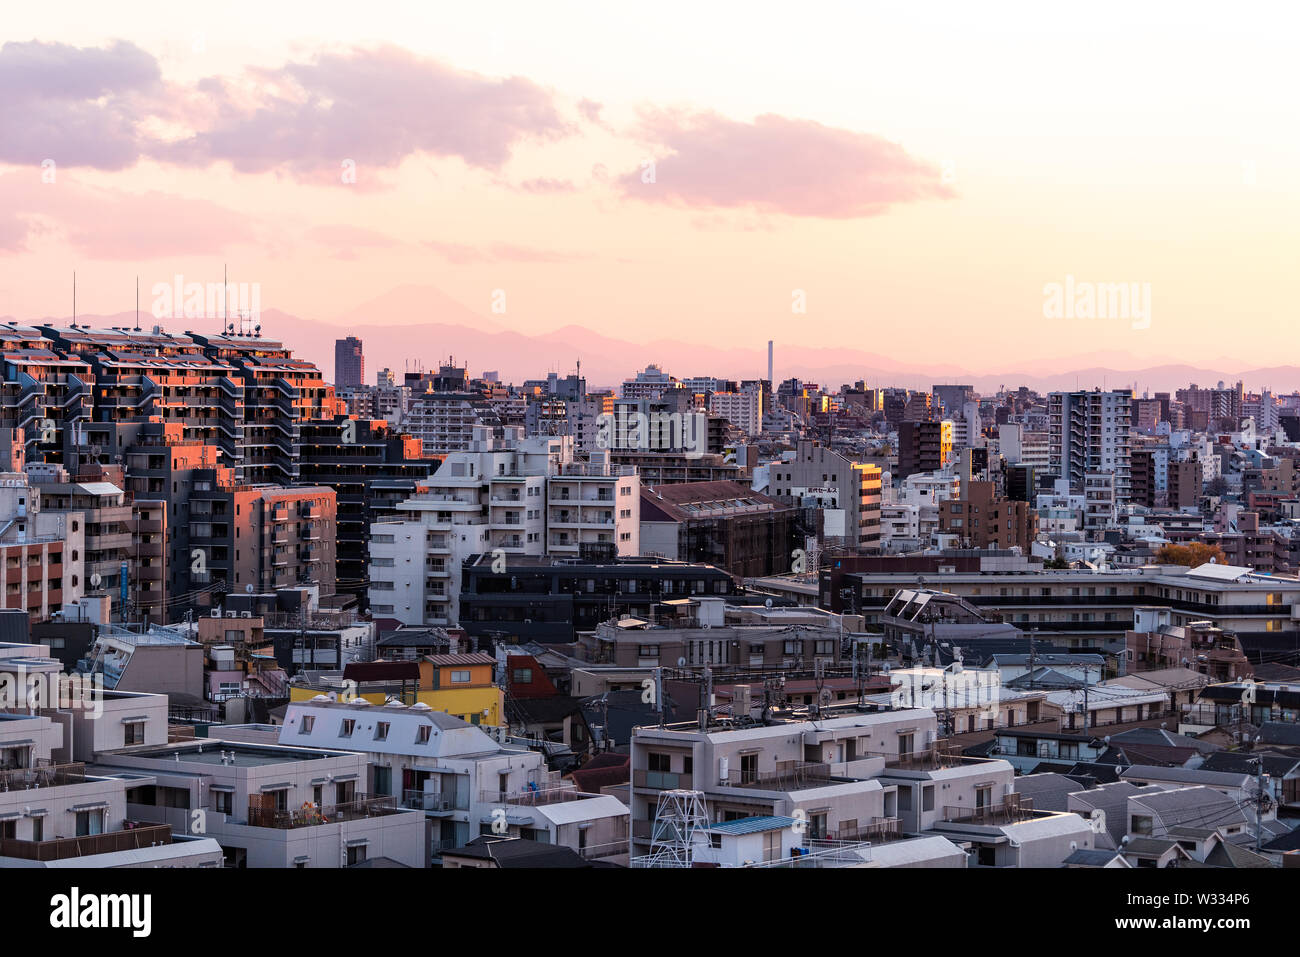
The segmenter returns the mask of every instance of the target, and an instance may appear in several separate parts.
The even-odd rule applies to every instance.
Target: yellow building
[[[426,656],[418,660],[366,662],[349,665],[340,677],[312,685],[291,685],[290,701],[307,702],[317,695],[333,693],[342,698],[359,697],[380,706],[391,696],[409,704],[423,702],[432,709],[453,715],[472,724],[499,725],[503,723],[504,692],[494,684],[495,658],[487,653],[471,653]]]

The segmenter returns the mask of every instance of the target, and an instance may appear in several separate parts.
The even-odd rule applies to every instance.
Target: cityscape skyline
[[[673,6],[644,24],[631,12],[603,11],[589,29],[649,34],[622,70],[611,70],[607,51],[521,4],[449,20],[409,9],[376,13],[363,29],[329,4],[301,35],[274,18],[257,37],[233,28],[239,16],[210,22],[144,5],[107,32],[90,11],[70,24],[35,5],[14,14],[0,58],[9,96],[2,115],[9,129],[59,129],[58,137],[9,136],[0,152],[0,313],[20,318],[67,313],[71,272],[78,272],[84,312],[112,313],[129,304],[135,275],[146,289],[179,273],[213,282],[226,261],[234,278],[261,284],[263,306],[330,323],[440,322],[439,304],[399,303],[387,314],[355,316],[355,308],[409,284],[431,284],[490,321],[532,335],[609,323],[694,344],[774,338],[807,322],[840,347],[880,341],[900,361],[921,362],[928,350],[898,328],[928,328],[975,372],[997,372],[998,350],[979,331],[996,325],[1026,364],[1068,356],[1060,341],[1183,363],[1250,362],[1254,340],[1295,341],[1282,262],[1297,240],[1296,134],[1273,118],[1268,91],[1288,87],[1285,59],[1258,55],[1286,31],[1263,35],[1192,9],[1169,44],[1160,17],[1111,4],[1108,30],[1064,32],[1057,16],[1025,7],[1015,32],[951,3],[930,11],[836,8],[849,24],[821,32],[824,12],[801,19],[790,36],[692,8],[701,36],[662,61]],[[1048,287],[1067,282],[1149,285],[1150,317],[1048,318]],[[1140,84],[1061,66],[1094,56],[1139,65]],[[710,28],[743,36],[722,76],[701,45]],[[920,45],[927,55],[915,66],[902,55]],[[1213,49],[1216,70],[1191,69]]]

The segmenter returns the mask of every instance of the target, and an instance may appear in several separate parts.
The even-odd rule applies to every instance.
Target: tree
[[[1155,558],[1156,563],[1197,567],[1212,561],[1219,564],[1227,564],[1227,557],[1221,547],[1199,542],[1192,542],[1185,545],[1169,544],[1162,546],[1157,552]]]

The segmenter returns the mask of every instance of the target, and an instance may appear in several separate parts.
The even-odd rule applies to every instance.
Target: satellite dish
[[[98,573],[93,573],[90,578],[90,583],[93,588],[98,588],[102,582],[102,576]]]
[[[252,583],[247,584],[245,589],[247,594],[252,594],[254,591],[254,587]]]
[[[678,667],[684,667],[687,663],[685,657],[679,657],[677,663]]]
[[[770,610],[773,606],[773,602],[771,598],[767,598],[765,601],[765,607]]]

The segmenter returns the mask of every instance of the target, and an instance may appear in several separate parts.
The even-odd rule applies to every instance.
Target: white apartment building
[[[628,399],[659,399],[667,390],[678,386],[677,380],[663,371],[658,365],[650,364],[642,371],[637,373],[636,378],[623,381],[620,391],[620,397]]]
[[[72,710],[49,709],[48,713],[35,714],[0,711],[0,868],[53,867],[220,867],[223,851],[214,839],[184,831],[175,835],[171,826],[145,827],[127,825],[139,819],[129,812],[127,791],[128,779],[88,771],[84,763],[67,760],[76,732],[70,723]],[[121,733],[126,726],[117,712],[110,717],[106,710],[101,720],[79,722],[83,729],[93,725],[111,735]],[[162,698],[162,734],[166,733],[166,698]]]
[[[288,868],[351,866],[381,856],[409,867],[426,867],[424,815],[403,807],[390,796],[374,796],[362,791],[368,766],[362,754],[341,750],[259,744],[206,738],[176,744],[138,747],[98,755],[94,770],[126,782],[128,813],[132,819],[168,825],[178,833],[201,833],[214,838],[224,851],[226,866]]]
[[[437,454],[470,450],[477,428],[499,426],[501,422],[499,415],[483,397],[474,393],[426,391],[412,394],[407,412],[401,424],[404,431],[421,440],[424,454]]]
[[[1114,494],[1117,503],[1127,504],[1130,494],[1131,390],[1104,392],[1097,390],[1090,392],[1054,392],[1049,394],[1049,468],[1058,477],[1069,481],[1072,491],[1082,491],[1086,473],[1111,473],[1114,477]]]
[[[403,807],[424,812],[429,857],[463,845],[482,834],[496,834],[567,846],[586,857],[618,858],[627,856],[628,808],[612,796],[583,794],[548,770],[543,753],[497,740],[482,729],[422,704],[372,706],[361,700],[338,702],[319,697],[311,702],[290,704],[279,734],[280,745],[359,751],[368,763],[368,792],[376,797],[390,795]]]
[[[751,388],[738,391],[712,392],[709,396],[709,413],[724,418],[749,436],[756,435],[762,431],[763,417],[762,392]]]
[[[400,503],[396,515],[371,525],[369,595],[372,614],[411,624],[455,625],[458,621],[462,563],[472,555],[498,552],[502,555],[578,555],[583,544],[608,544],[620,555],[639,554],[639,479],[633,470],[610,467],[607,453],[592,456],[591,462],[574,462],[572,436],[541,436],[525,439],[519,427],[496,429],[478,428],[469,450],[449,454],[429,481],[429,491]]]
[[[1022,423],[1008,423],[999,426],[999,451],[1008,464],[1030,466],[1036,469],[1046,470],[1050,464],[1048,432],[1030,430]]]

